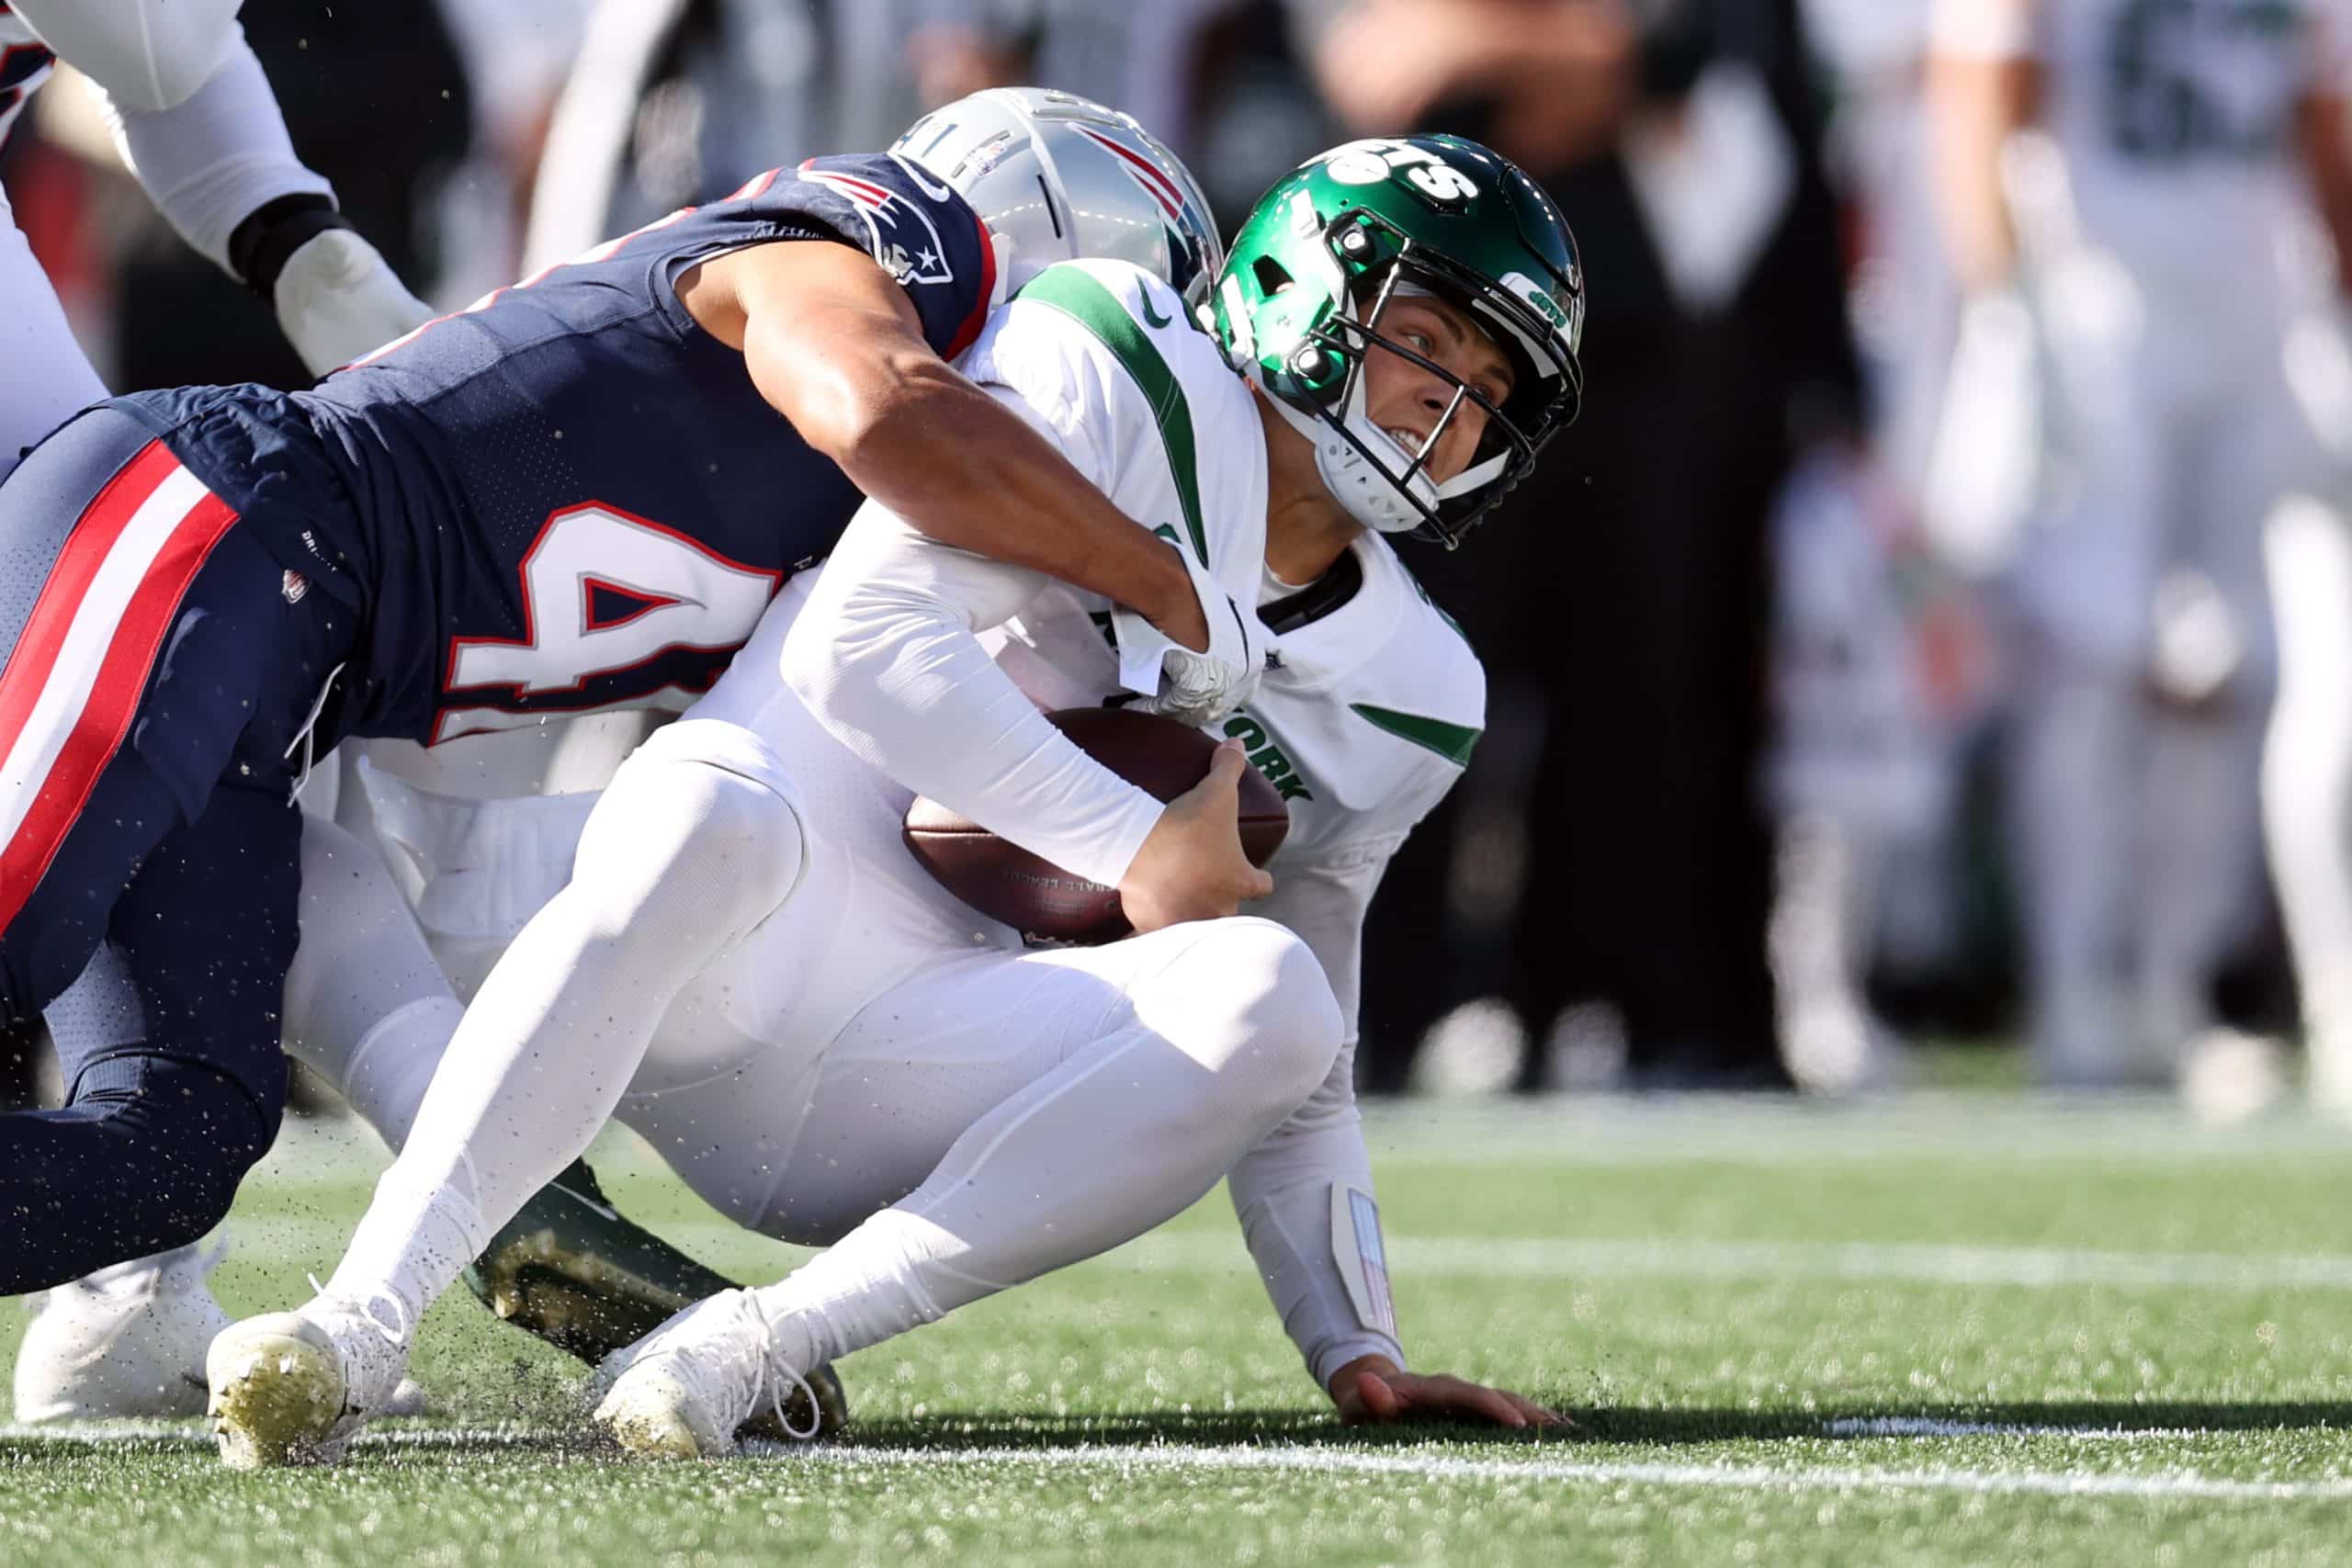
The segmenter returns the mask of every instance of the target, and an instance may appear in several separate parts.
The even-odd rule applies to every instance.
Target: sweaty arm
[[[2003,287],[2011,282],[2018,247],[2002,183],[2002,152],[2009,135],[2030,123],[2037,110],[2040,74],[2032,46],[2036,25],[2034,0],[1937,0],[1930,46],[1927,93],[1932,130],[1932,173],[1955,273],[1965,290],[1974,293]]]
[[[1339,1370],[1364,1356],[1384,1356],[1401,1369],[1406,1364],[1398,1336],[1372,1179],[1352,1080],[1363,917],[1394,843],[1358,849],[1318,863],[1282,866],[1275,894],[1256,911],[1286,925],[1306,942],[1324,968],[1347,1024],[1344,1043],[1328,1077],[1312,1097],[1238,1164],[1227,1179],[1230,1194],[1255,1264],[1275,1308],[1317,1384],[1328,1389]]]
[[[833,460],[863,492],[935,540],[1055,578],[1136,610],[1177,640],[1197,649],[1208,646],[1207,626],[1193,581],[1177,553],[1121,513],[1047,439],[944,363],[926,342],[920,318],[903,289],[868,257],[842,244],[790,243],[756,246],[707,262],[680,284],[679,297],[703,327],[743,352],[754,384],[809,444]]]

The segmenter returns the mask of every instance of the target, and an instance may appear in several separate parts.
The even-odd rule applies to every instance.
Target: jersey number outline
[[[2127,0],[2113,16],[2106,48],[2106,118],[2111,145],[2126,158],[2168,164],[2204,155],[2249,160],[2262,157],[2279,146],[2288,130],[2286,106],[2245,102],[2232,90],[2231,69],[2251,51],[2273,53],[2284,66],[2295,46],[2299,17],[2290,0]]]
[[[481,729],[517,728],[550,716],[659,705],[668,696],[680,707],[699,693],[675,683],[659,692],[584,706],[510,706],[583,692],[591,680],[626,672],[679,650],[730,654],[745,641],[788,574],[737,562],[673,528],[603,502],[590,501],[551,512],[517,567],[524,622],[523,637],[452,637],[445,666],[444,696],[503,691],[508,700],[444,706],[435,718],[434,743]],[[626,603],[619,614],[598,614],[599,594]]]

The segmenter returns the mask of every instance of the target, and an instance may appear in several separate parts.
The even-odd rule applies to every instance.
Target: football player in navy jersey
[[[1019,150],[932,173],[912,154],[825,159],[761,176],[726,200],[680,212],[424,326],[303,394],[245,387],[180,389],[101,403],[39,446],[0,490],[0,1022],[34,1017],[76,980],[102,944],[137,987],[149,1038],[65,1064],[71,1100],[63,1111],[0,1117],[0,1295],[51,1285],[202,1235],[273,1137],[285,1090],[277,1010],[295,941],[300,819],[289,802],[313,755],[352,734],[427,740],[616,707],[682,706],[714,681],[786,577],[826,554],[865,492],[953,544],[1045,571],[1119,602],[1167,636],[1152,699],[1189,715],[1240,700],[1261,658],[1254,618],[1114,508],[1018,416],[946,368],[1010,284],[1079,247],[1149,263],[1194,302],[1218,265],[1216,236],[1190,175],[1135,123],[1079,101],[1035,96],[1035,134],[1109,137],[1159,178],[1135,182],[1143,219],[1086,233],[1066,195],[984,218],[950,187],[979,180]],[[1171,817],[1176,844],[1141,899],[1219,912],[1254,879],[1233,838]]]

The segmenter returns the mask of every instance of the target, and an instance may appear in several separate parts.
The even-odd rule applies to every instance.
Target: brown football
[[[1115,889],[1069,874],[926,797],[916,798],[906,815],[903,836],[911,852],[937,881],[977,910],[1035,937],[1089,943],[1113,941],[1131,931]],[[1133,710],[1096,707],[1050,713],[1047,719],[1096,761],[1163,801],[1171,801],[1204,778],[1216,742],[1211,736],[1171,719]],[[1252,767],[1238,781],[1239,827],[1243,850],[1253,863],[1263,866],[1282,843],[1288,826],[1286,807],[1275,788]]]

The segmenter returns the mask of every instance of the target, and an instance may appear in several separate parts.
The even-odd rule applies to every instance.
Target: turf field
[[[1535,1444],[1459,1431],[1343,1432],[1329,1423],[1259,1292],[1221,1195],[1136,1247],[845,1362],[858,1434],[841,1445],[664,1469],[615,1463],[581,1442],[563,1392],[571,1367],[455,1298],[426,1317],[415,1369],[443,1405],[430,1420],[390,1424],[339,1471],[235,1477],[218,1469],[193,1422],[106,1436],[0,1435],[0,1564],[631,1563],[1457,1562],[2288,1563],[2352,1561],[2352,1134],[2292,1114],[2229,1131],[2199,1129],[2157,1101],[2062,1111],[1995,1090],[1928,1095],[1866,1110],[1588,1101],[1546,1108],[1382,1109],[1372,1126],[1408,1342],[1420,1362],[1521,1387],[1573,1412],[1577,1434]],[[380,1156],[334,1127],[289,1141],[242,1201],[220,1290],[232,1310],[294,1303],[330,1265]],[[618,1200],[723,1268],[776,1271],[791,1254],[730,1230],[618,1144],[599,1155]],[[0,1314],[0,1349],[12,1352],[22,1319]]]

